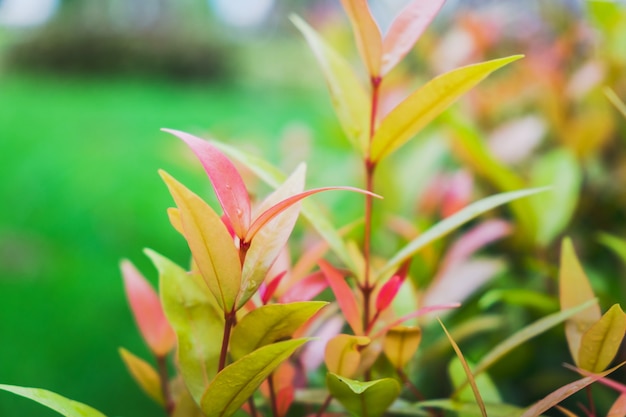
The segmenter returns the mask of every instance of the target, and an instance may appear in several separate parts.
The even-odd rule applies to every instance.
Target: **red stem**
[[[318,411],[316,415],[318,417],[322,417],[322,416],[327,409],[331,402],[332,398],[333,397],[329,394],[326,398],[320,409]]]
[[[236,321],[236,312],[234,306],[230,313],[225,313],[224,318],[225,318],[223,338],[222,343],[219,362],[218,369],[218,373],[226,366],[226,362],[228,350],[230,335],[232,328]]]
[[[270,374],[267,380],[268,381],[270,398],[272,413],[273,417],[279,417],[277,401],[274,383],[273,373],[271,374]]]
[[[171,416],[175,408],[175,404],[173,399],[171,393],[169,385],[169,377],[167,367],[166,357],[157,355],[156,358],[157,365],[162,394],[164,401],[164,408],[167,415]]]

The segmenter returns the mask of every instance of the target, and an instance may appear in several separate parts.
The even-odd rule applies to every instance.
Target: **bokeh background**
[[[134,385],[118,356],[120,345],[146,358],[148,351],[138,336],[124,296],[118,264],[128,257],[156,284],[156,273],[141,251],[148,246],[184,265],[189,255],[183,240],[170,228],[165,210],[173,204],[156,171],[163,168],[197,191],[210,189],[201,168],[178,141],[158,129],[168,127],[217,138],[264,157],[288,171],[301,161],[309,162],[308,186],[348,184],[360,186],[361,174],[333,114],[322,76],[307,47],[287,17],[299,13],[358,65],[350,30],[336,0],[152,0],[0,0],[0,383],[46,388],[90,405],[111,416],[147,416],[161,413]],[[606,85],[622,98],[626,97],[626,21],[623,2],[606,1],[596,10],[583,0],[449,0],[423,40],[389,81],[389,104],[431,76],[462,64],[518,53],[528,56],[516,69],[488,82],[462,104],[477,130],[514,155],[506,163],[523,173],[533,155],[564,148],[577,160],[576,178],[580,178],[570,216],[560,232],[574,233],[595,275],[612,274],[610,282],[597,285],[607,303],[624,297],[624,269],[615,256],[589,242],[599,230],[625,237],[626,178],[625,121],[606,96]],[[465,166],[475,178],[478,196],[498,189],[451,145],[440,146],[430,141],[429,150],[437,162],[403,184],[420,196],[437,173]],[[4,417],[57,415],[25,400],[0,392],[0,414]],[[359,216],[360,208],[338,196],[320,197],[338,225]],[[405,1],[382,0],[372,6],[383,26]],[[530,250],[548,261],[555,261],[555,237]],[[440,120],[427,133],[437,139],[446,133]],[[424,208],[425,218],[438,215]],[[522,261],[514,257],[512,270]],[[542,352],[524,352],[527,358]]]

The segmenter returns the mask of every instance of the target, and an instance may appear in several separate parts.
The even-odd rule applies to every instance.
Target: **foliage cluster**
[[[129,260],[121,264],[128,299],[140,331],[154,356],[156,366],[121,348],[121,357],[139,386],[171,416],[290,415],[439,415],[448,411],[463,415],[506,415],[537,416],[556,406],[569,417],[577,414],[558,404],[583,389],[588,396],[580,408],[585,415],[596,416],[601,412],[590,385],[598,382],[613,391],[607,415],[626,416],[626,385],[608,377],[624,363],[611,367],[624,341],[626,317],[617,300],[607,309],[598,299],[569,238],[562,239],[558,267],[550,264],[549,256],[575,212],[582,187],[583,169],[601,150],[607,121],[595,114],[581,119],[582,109],[595,108],[598,98],[578,92],[568,99],[550,90],[563,85],[561,68],[539,71],[548,79],[540,93],[559,142],[523,167],[529,171],[522,175],[494,155],[482,139],[486,128],[499,119],[506,103],[491,93],[489,103],[475,99],[471,117],[449,107],[461,96],[493,72],[522,58],[518,55],[455,68],[431,79],[390,109],[384,105],[382,88],[393,68],[410,52],[444,1],[410,1],[382,36],[365,0],[342,0],[367,74],[365,86],[348,61],[302,19],[293,17],[323,70],[338,119],[364,170],[363,189],[336,186],[305,190],[306,167],[300,164],[289,177],[263,160],[215,141],[206,141],[184,132],[165,129],[185,142],[204,167],[221,208],[221,214],[166,172],[160,173],[177,207],[167,210],[171,224],[187,241],[193,261],[184,268],[152,250],[145,250],[159,272],[159,295]],[[396,151],[403,148],[436,117],[443,114],[453,151],[468,169],[437,178],[424,194],[419,209],[441,219],[425,225],[411,220],[412,213],[395,214],[379,197],[388,195],[387,175],[394,170]],[[509,403],[490,374],[508,353],[563,323],[574,382],[552,385],[531,406]],[[533,267],[537,279],[522,287],[497,288],[478,298],[478,290],[502,273],[503,265],[498,259],[474,256],[487,244],[508,237],[516,253],[535,253],[532,265],[525,257],[516,268]],[[499,304],[543,313],[470,360],[458,344],[503,325],[505,315],[471,314]],[[337,229],[309,196],[326,191],[361,193],[364,217]],[[1,385],[2,389],[26,396],[68,416],[103,416],[98,411],[44,390]],[[299,214],[308,220],[318,241],[301,251],[287,245]],[[275,189],[263,200],[252,199],[236,162]],[[593,3],[594,13],[608,33],[624,13],[610,5]],[[429,364],[446,361],[447,377],[438,369],[436,379],[449,379],[450,389],[444,395],[429,388]],[[472,176],[499,193],[472,203]],[[626,260],[626,241],[606,233],[601,240]],[[507,203],[513,221],[495,217],[473,220]],[[505,79],[497,87],[519,95],[519,79]],[[451,360],[435,337],[442,334],[457,356]],[[608,90],[606,101],[624,109],[616,94]],[[525,80],[536,77],[536,69],[529,64]],[[169,360],[174,362],[176,373],[170,376]],[[416,148],[422,153],[429,148],[422,142]],[[406,165],[399,163],[397,176],[401,176]],[[385,241],[391,249],[378,248]]]

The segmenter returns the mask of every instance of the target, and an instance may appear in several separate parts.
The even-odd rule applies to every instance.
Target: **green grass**
[[[148,246],[184,264],[189,256],[184,242],[170,227],[164,210],[173,204],[156,171],[162,167],[195,190],[206,191],[209,185],[198,164],[175,138],[158,130],[163,126],[199,133],[207,130],[230,142],[242,142],[266,155],[274,154],[284,127],[294,121],[307,124],[322,122],[322,143],[327,147],[345,146],[336,144],[338,131],[324,94],[320,92],[213,86],[198,84],[174,85],[151,80],[127,79],[63,79],[41,76],[0,76],[0,267],[0,382],[48,389],[98,408],[109,416],[133,416],[160,415],[134,384],[118,358],[117,349],[121,345],[146,358],[148,354],[135,329],[124,295],[118,265],[120,258],[129,257],[155,282],[155,272],[140,250]],[[23,399],[0,392],[0,414],[4,417],[57,415]],[[276,162],[288,163],[289,155]]]

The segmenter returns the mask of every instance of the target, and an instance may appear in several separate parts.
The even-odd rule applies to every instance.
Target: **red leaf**
[[[275,292],[285,275],[286,275],[287,271],[283,271],[275,277],[267,284],[261,284],[259,291],[261,298],[263,304],[265,305],[271,299]]]
[[[123,277],[125,290],[131,309],[140,332],[149,347],[154,354],[161,357],[165,356],[174,346],[176,339],[175,333],[170,326],[165,317],[158,295],[145,278],[129,260],[123,260],[120,265]]]
[[[343,313],[346,320],[352,329],[355,335],[363,335],[363,324],[361,320],[361,315],[357,301],[354,294],[341,273],[326,261],[320,260],[319,265],[327,280]]]
[[[249,197],[242,178],[232,162],[220,151],[208,142],[190,134],[176,130],[162,129],[164,131],[172,134],[185,141],[199,159],[208,175],[224,213],[229,219],[237,235],[241,238],[245,236],[251,222],[251,209]]]
[[[390,329],[401,324],[406,321],[410,319],[424,315],[434,311],[442,310],[446,310],[460,307],[461,303],[448,303],[437,305],[424,307],[419,309],[400,318],[389,324],[385,325],[385,327],[379,330],[375,335],[371,336],[372,339],[376,339],[382,336]]]
[[[383,50],[381,76],[387,74],[413,47],[421,35],[437,13],[443,4],[445,0],[414,0],[406,6],[392,23],[390,28],[383,41]]]
[[[391,276],[389,280],[383,285],[378,294],[376,301],[376,308],[379,312],[385,310],[390,305],[397,294],[403,282],[405,281],[410,263],[410,260],[403,263],[395,274]]]
[[[328,281],[322,272],[316,272],[301,279],[289,287],[280,298],[280,303],[287,303],[299,301],[307,301],[311,300],[325,289],[328,285]]]

